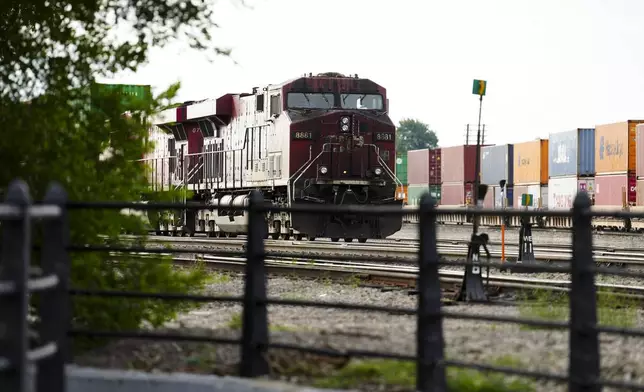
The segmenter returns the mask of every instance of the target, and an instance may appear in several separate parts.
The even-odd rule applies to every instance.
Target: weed
[[[568,294],[564,292],[554,292],[547,290],[535,290],[530,294],[524,295],[523,298],[533,298],[533,301],[520,303],[519,308],[520,314],[525,317],[557,321],[567,321],[569,318],[569,301]],[[620,295],[611,290],[598,290],[597,303],[598,324],[623,327],[629,327],[635,325],[637,314],[637,308],[635,300]],[[532,329],[539,327],[524,326],[521,328]]]
[[[314,381],[315,387],[328,388],[354,388],[362,386],[384,385],[390,387],[403,387],[413,389],[416,381],[416,365],[412,362],[408,362],[389,360],[369,360],[352,362],[332,375],[320,378]],[[501,374],[493,374],[471,370],[453,369],[448,369],[447,374],[448,390],[453,391],[483,392],[492,391],[500,392],[531,391],[535,390],[534,385],[526,381],[514,380],[510,381]]]
[[[240,311],[239,313],[235,313],[231,318],[228,323],[228,327],[232,329],[241,329],[243,323],[242,318],[242,314]]]

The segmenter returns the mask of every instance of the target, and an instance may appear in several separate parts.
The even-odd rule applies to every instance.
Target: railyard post
[[[603,388],[594,382],[599,381],[600,371],[600,358],[598,334],[596,329],[597,323],[597,315],[596,288],[594,280],[594,263],[592,249],[592,231],[590,211],[590,199],[585,191],[579,191],[576,196],[573,207],[573,251],[571,263],[571,276],[570,305],[569,388],[569,392],[599,392]]]
[[[445,369],[442,363],[444,359],[444,346],[441,310],[441,295],[439,273],[439,257],[437,249],[436,220],[435,200],[428,194],[421,196],[419,223],[419,236],[420,242],[419,255],[418,300],[417,331],[417,367],[416,390],[421,391],[432,391],[441,392],[447,390],[446,383]]]
[[[5,202],[8,206],[20,208],[20,216],[3,217],[2,252],[0,262],[0,286],[8,286],[9,291],[0,295],[0,324],[3,330],[0,336],[0,361],[8,360],[9,369],[3,369],[0,363],[0,391],[23,392],[27,390],[29,379],[27,375],[28,369],[27,353],[29,349],[28,338],[28,301],[29,297],[27,288],[28,268],[30,261],[31,244],[30,240],[31,236],[30,219],[28,208],[31,203],[27,184],[20,180],[13,180],[9,186]]]
[[[56,218],[44,220],[43,226],[43,244],[41,258],[41,265],[43,276],[55,275],[58,279],[58,284],[54,287],[41,295],[38,310],[41,322],[39,332],[42,342],[52,342],[56,344],[57,350],[54,354],[40,361],[37,378],[37,391],[62,392],[66,391],[65,363],[69,362],[69,348],[67,332],[70,326],[71,297],[68,295],[70,260],[66,249],[69,243],[69,229],[66,206],[67,200],[67,193],[59,183],[52,183],[49,188],[44,199],[44,205],[58,205],[61,209],[61,215]]]
[[[241,376],[250,378],[268,374],[269,368],[266,356],[268,341],[268,330],[266,281],[264,245],[266,227],[265,212],[260,209],[264,204],[264,199],[260,191],[252,191],[250,197],[248,213],[247,259],[245,273],[245,288],[243,300],[242,353],[240,372]]]
[[[476,155],[475,168],[474,198],[475,202],[479,200],[478,189],[480,182],[480,172],[481,138],[481,126],[482,106],[483,96],[485,95],[486,91],[487,82],[483,80],[474,80],[473,89],[473,94],[479,95],[479,109],[477,133]],[[473,230],[473,234],[477,233],[480,220],[479,215],[474,215]]]
[[[488,234],[482,234],[472,233],[468,248],[467,261],[472,263],[465,266],[462,284],[460,288],[460,292],[458,296],[458,300],[473,301],[487,301],[488,297],[483,283],[480,259],[482,246],[487,252]],[[482,202],[487,192],[487,185],[479,185],[477,205],[474,216],[477,217],[476,211]],[[489,265],[488,267],[488,280],[489,278]],[[488,254],[488,263],[490,258]]]

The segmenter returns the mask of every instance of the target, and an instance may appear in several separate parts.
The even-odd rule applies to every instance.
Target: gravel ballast
[[[287,306],[269,306],[270,340],[276,342],[339,350],[369,350],[415,355],[416,317],[381,313]],[[493,364],[499,361],[510,362],[531,370],[550,371],[566,374],[568,366],[568,331],[528,330],[516,325],[446,319],[443,324],[448,358]],[[215,349],[203,343],[183,343],[124,340],[76,359],[79,365],[115,368],[136,368],[151,371],[190,371],[223,374],[236,373],[240,357],[239,347],[228,345],[217,345]],[[280,277],[270,277],[268,281],[268,295],[273,298],[309,300],[415,308],[417,297],[402,290],[386,291],[374,288],[362,288],[355,285]],[[177,320],[167,325],[169,329],[177,329],[186,334],[205,334],[210,336],[236,338],[240,336],[239,319],[242,305],[231,303],[213,303],[179,316]],[[601,335],[602,377],[611,379],[644,382],[644,340],[610,335]],[[346,360],[274,350],[270,350],[269,357],[274,377],[304,384],[313,376],[344,365]],[[444,308],[456,313],[492,314],[499,316],[520,316],[518,307],[495,305],[455,305]],[[208,295],[242,295],[243,281],[239,275],[218,279],[206,289]],[[538,391],[565,391],[565,384],[539,382]],[[637,311],[637,326],[642,327],[644,323],[641,311]],[[297,368],[292,368],[290,356],[295,356]],[[374,386],[370,386],[363,390],[375,391]]]

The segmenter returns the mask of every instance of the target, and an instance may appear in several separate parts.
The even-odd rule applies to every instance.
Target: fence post
[[[0,295],[0,359],[9,359],[10,370],[0,370],[0,391],[23,392],[27,390],[28,382],[28,368],[27,353],[29,348],[28,341],[28,304],[29,294],[27,290],[28,269],[31,249],[30,217],[27,209],[31,203],[28,187],[24,181],[14,179],[9,186],[6,198],[7,205],[20,207],[22,215],[17,218],[3,219],[2,228],[2,257],[0,261],[0,282],[13,284],[14,289],[13,293],[6,295]]]
[[[598,335],[596,330],[597,320],[597,312],[596,289],[594,281],[594,263],[592,249],[592,234],[591,217],[587,215],[590,211],[591,202],[586,192],[579,192],[575,199],[573,207],[573,242],[570,301],[570,315],[569,390],[571,392],[601,392],[601,386],[593,383],[599,380],[600,372],[600,357]]]
[[[68,359],[69,348],[67,335],[70,319],[70,298],[68,293],[69,283],[69,257],[67,250],[69,239],[69,229],[66,210],[67,196],[66,192],[60,184],[52,183],[49,188],[44,199],[44,205],[58,205],[61,209],[61,215],[54,219],[48,219],[43,222],[43,242],[41,258],[41,267],[43,271],[43,276],[56,275],[59,281],[58,285],[40,296],[39,307],[40,328],[39,333],[43,343],[54,342],[57,347],[56,353],[40,361],[40,365],[38,369],[37,386],[37,391],[66,392],[65,364]]]
[[[258,191],[252,191],[250,197],[248,216],[247,259],[245,271],[245,289],[243,301],[242,351],[241,355],[240,376],[245,377],[255,377],[268,374],[269,366],[265,355],[268,343],[268,330],[266,281],[264,243],[266,227],[265,212],[260,209],[264,203],[263,195]]]
[[[417,327],[417,371],[416,390],[441,392],[447,390],[446,383],[445,369],[442,362],[444,358],[444,346],[441,310],[441,295],[439,275],[439,257],[437,249],[436,220],[435,202],[427,193],[421,197],[419,220],[419,237],[420,241],[419,250],[418,304]]]

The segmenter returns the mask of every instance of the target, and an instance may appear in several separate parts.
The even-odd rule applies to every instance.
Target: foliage
[[[521,316],[536,319],[543,319],[553,321],[567,321],[569,318],[570,308],[568,294],[565,292],[555,292],[547,290],[533,290],[532,293],[526,294],[519,308]],[[608,289],[599,289],[597,297],[597,308],[598,324],[611,326],[624,327],[631,327],[636,324],[637,316],[637,304],[636,300],[626,297]],[[533,301],[525,301],[527,295],[531,297]],[[523,326],[524,329],[531,329],[534,327]]]
[[[436,148],[438,145],[438,138],[436,134],[433,130],[430,130],[428,125],[416,119],[402,119],[396,131],[396,137],[397,141],[396,150],[400,152],[405,152],[411,150],[430,148]]]
[[[319,379],[315,382],[315,386],[323,388],[354,388],[363,385],[379,386],[384,385],[390,388],[399,387],[414,388],[416,380],[416,363],[390,360],[366,360],[368,361],[351,362],[336,374]],[[450,368],[447,372],[448,391],[487,392],[534,391],[534,386],[527,381],[516,379],[510,380],[504,375],[471,370],[455,369]]]
[[[148,115],[170,105],[179,88],[179,84],[173,85],[157,96],[131,100],[126,108],[116,92],[93,88],[97,77],[109,78],[122,71],[134,71],[147,60],[149,49],[165,45],[174,39],[187,38],[191,47],[213,54],[228,53],[213,46],[210,37],[216,26],[211,20],[212,6],[209,1],[161,0],[74,0],[25,2],[20,0],[5,0],[0,5],[0,118],[5,127],[5,136],[0,141],[3,164],[0,170],[0,183],[3,187],[18,176],[30,184],[32,198],[41,200],[50,181],[57,181],[63,185],[72,201],[136,201],[149,190],[145,166],[136,161],[153,147],[147,141]],[[72,286],[81,288],[182,293],[201,289],[207,277],[201,265],[187,271],[176,271],[169,259],[141,260],[128,255],[109,257],[104,253],[72,253]],[[188,305],[180,303],[168,303],[152,300],[75,297],[73,326],[103,330],[121,330],[134,329],[144,323],[158,326]],[[122,230],[144,234],[142,220],[134,215],[124,216],[118,211],[75,210],[70,212],[71,240],[73,244],[97,244],[106,236],[109,243],[118,244]],[[111,151],[111,158],[99,158],[105,150]],[[169,193],[164,198],[176,197]]]

